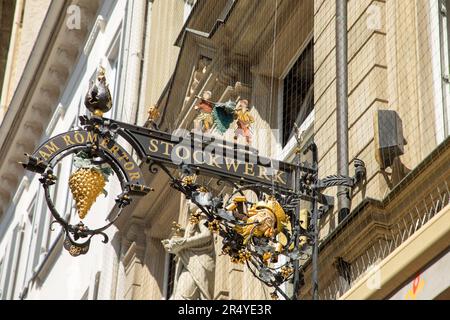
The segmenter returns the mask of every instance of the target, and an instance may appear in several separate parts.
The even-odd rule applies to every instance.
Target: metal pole
[[[319,214],[317,206],[317,201],[316,199],[317,195],[317,191],[314,191],[314,199],[311,205],[312,207],[312,214],[313,236],[313,241],[312,264],[312,296],[313,300],[319,300],[318,289],[318,258],[319,252]],[[314,178],[318,178],[318,154],[317,147],[314,142],[310,146],[313,158],[313,165],[317,176]]]
[[[312,221],[314,228],[313,242],[312,263],[312,296],[313,300],[319,300],[318,291],[318,261],[319,247],[318,243],[319,243],[318,235],[319,231],[318,224],[318,220],[319,214],[317,206],[317,202],[315,199],[312,204]]]
[[[298,260],[295,260],[293,264],[294,270],[293,289],[292,300],[298,300],[298,294],[300,282],[300,265]],[[295,223],[294,228],[300,228],[300,201],[297,205],[295,212]],[[300,189],[300,178],[301,172],[298,167],[295,172],[295,191],[298,193]],[[298,144],[296,153],[297,153],[297,164],[299,167],[301,163],[300,152],[300,146]],[[296,250],[298,249],[299,243],[299,239],[298,232],[296,232],[295,240],[294,241]]]
[[[349,176],[349,164],[348,145],[348,45],[347,22],[347,0],[336,0],[336,80],[337,108],[336,112],[337,120],[337,171],[338,175]],[[338,199],[339,222],[343,220],[348,214],[350,210],[350,204],[349,191],[347,187],[338,187],[338,191],[337,195]]]
[[[295,260],[293,264],[294,270],[293,291],[292,300],[298,300],[298,292],[300,288],[300,265],[298,260]],[[297,205],[297,208],[295,214],[295,218],[296,224],[299,224],[299,213],[300,209],[299,206],[301,205]],[[298,233],[295,238],[295,248],[298,248],[299,244],[299,240]]]

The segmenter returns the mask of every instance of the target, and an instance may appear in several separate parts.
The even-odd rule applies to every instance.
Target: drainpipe
[[[128,2],[128,10],[131,10],[129,17],[132,17],[128,21],[129,25],[128,34],[129,39],[128,50],[128,59],[126,75],[125,91],[124,108],[129,108],[128,119],[124,119],[125,121],[136,124],[137,119],[139,98],[140,82],[143,53],[143,39],[145,31],[146,0],[133,0]]]
[[[139,105],[137,119],[137,125],[144,125],[147,119],[147,114],[144,110],[149,107],[146,97],[148,82],[149,78],[148,74],[150,57],[151,55],[150,46],[151,28],[151,24],[152,10],[153,0],[147,2],[147,9],[145,23],[146,24],[144,38],[144,60],[143,66],[141,72],[142,73],[141,77]]]
[[[348,48],[347,19],[347,0],[336,0],[336,80],[337,108],[336,112],[337,120],[337,171],[338,175],[349,176],[348,135]],[[338,191],[337,195],[338,201],[338,219],[340,223],[350,212],[350,195],[347,187],[338,187]]]

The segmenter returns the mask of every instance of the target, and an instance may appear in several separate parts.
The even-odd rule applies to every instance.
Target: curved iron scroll
[[[268,180],[264,169],[272,168],[272,160],[260,158],[256,151],[235,146],[234,154],[243,153],[247,159],[248,155],[256,156],[259,173],[254,172],[253,176],[244,178],[236,168],[232,175],[222,167],[200,165],[192,167],[182,164],[179,170],[184,177],[199,174],[208,174],[219,178],[217,185],[227,184],[233,189],[226,202],[221,195],[214,196],[202,186],[175,176],[169,168],[177,168],[167,156],[168,151],[148,153],[154,146],[149,142],[160,139],[165,144],[170,143],[169,134],[123,123],[96,116],[81,116],[80,121],[85,130],[77,130],[64,133],[52,138],[44,143],[31,155],[27,155],[28,162],[22,165],[28,170],[42,174],[40,180],[44,188],[46,202],[55,220],[52,224],[60,224],[65,234],[64,248],[74,256],[87,254],[92,236],[101,235],[105,244],[109,239],[104,231],[118,219],[124,207],[130,204],[132,196],[144,195],[153,189],[146,186],[139,166],[126,151],[116,142],[119,135],[128,142],[141,160],[148,163],[150,173],[156,173],[161,169],[170,178],[170,186],[182,193],[198,207],[207,218],[207,226],[213,231],[217,231],[223,239],[223,251],[233,259],[240,260],[242,253],[246,254],[245,262],[255,277],[270,287],[275,289],[274,296],[278,291],[284,298],[289,299],[281,288],[282,284],[294,278],[294,287],[298,289],[297,285],[303,277],[298,260],[310,254],[305,250],[312,245],[316,248],[318,244],[317,222],[319,218],[318,202],[329,208],[332,204],[332,198],[321,193],[324,189],[334,186],[346,186],[352,189],[365,178],[365,165],[361,160],[355,159],[355,177],[334,175],[318,180],[317,161],[317,149],[313,143],[309,149],[313,151],[313,167],[280,163],[279,183]],[[54,166],[65,157],[77,151],[86,151],[96,163],[107,163],[117,175],[123,192],[118,196],[113,210],[117,212],[116,216],[103,227],[91,230],[81,222],[73,226],[59,214],[51,198],[49,187],[54,184],[57,178],[53,173]],[[276,255],[286,255],[285,263],[270,268],[264,253],[273,253],[273,247],[278,240],[273,237],[254,237],[256,226],[262,222],[248,222],[243,215],[235,215],[226,209],[235,195],[243,196],[250,191],[260,200],[266,195],[275,198],[289,218],[290,225],[284,225],[282,231],[286,238],[285,243]],[[302,228],[299,218],[300,201],[313,203],[311,215],[315,218],[307,230]],[[243,227],[250,227],[250,234],[246,241],[237,230]],[[300,236],[306,239],[303,245],[299,245]],[[209,142],[195,140],[202,145]],[[249,206],[255,204],[246,200]],[[207,198],[201,196],[208,192]]]
[[[90,131],[81,131],[77,130],[64,133],[54,137],[40,146],[32,155],[28,155],[28,162],[22,165],[28,170],[41,173],[40,181],[44,189],[45,200],[51,213],[55,220],[51,225],[58,224],[63,228],[65,235],[64,247],[71,255],[76,256],[88,253],[91,238],[96,235],[102,235],[104,244],[110,240],[104,231],[117,221],[123,208],[130,204],[133,195],[142,195],[148,193],[151,189],[145,186],[142,174],[139,167],[125,150],[114,142],[110,142],[107,138]],[[122,193],[117,196],[113,211],[118,213],[107,224],[99,228],[91,229],[81,221],[73,226],[59,214],[53,202],[50,192],[49,187],[55,184],[57,178],[52,171],[55,165],[66,157],[81,151],[89,154],[95,162],[107,163],[116,175],[121,185]],[[134,170],[131,174],[121,162],[127,161],[128,167]]]
[[[292,263],[307,252],[300,253],[298,248],[294,248],[294,240],[300,236],[311,237],[309,232],[301,228],[294,218],[293,210],[298,204],[299,199],[294,193],[290,194],[278,192],[271,186],[260,184],[248,184],[240,186],[231,181],[220,179],[217,184],[228,183],[234,190],[229,194],[228,199],[225,203],[223,198],[212,195],[206,203],[200,201],[200,190],[206,187],[191,182],[187,183],[182,177],[178,178],[162,163],[149,159],[149,171],[154,174],[162,170],[169,178],[171,187],[182,193],[204,213],[207,218],[206,225],[211,228],[212,224],[217,223],[217,232],[223,239],[223,252],[230,256],[233,261],[238,261],[244,252],[249,256],[240,263],[246,263],[255,277],[282,295],[286,299],[290,299],[281,288],[284,283],[291,280],[294,273],[285,270],[292,270]],[[262,199],[264,195],[275,196],[276,200],[287,210],[293,224],[292,228],[286,227],[283,231],[287,238],[287,242],[281,252],[270,251],[275,255],[283,254],[288,257],[285,262],[280,264],[276,267],[270,267],[263,255],[264,251],[275,250],[276,243],[274,239],[257,239],[252,236],[258,222],[248,223],[235,213],[227,212],[226,208],[235,195],[243,195],[249,191],[255,194],[258,199]],[[244,244],[244,237],[235,229],[255,225],[251,230],[250,241]],[[181,171],[187,174],[194,174],[198,173],[182,165]],[[251,202],[246,203],[251,206]]]

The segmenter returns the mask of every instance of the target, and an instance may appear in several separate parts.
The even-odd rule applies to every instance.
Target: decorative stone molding
[[[52,85],[45,85],[47,86],[42,86],[39,91],[39,100],[44,104],[50,104],[56,100],[58,98],[60,91],[59,87]]]
[[[19,158],[21,160],[23,160],[23,154],[29,152],[29,150],[30,150],[34,149],[35,145],[36,144],[31,141],[26,139],[22,139],[18,140],[16,145],[19,150],[22,154]]]
[[[38,114],[43,118],[47,119],[48,115],[49,117],[52,110],[51,109],[48,105],[40,104],[40,103],[38,104],[33,104],[31,107],[31,108],[34,113]]]
[[[22,74],[8,112],[3,120],[0,130],[0,178],[9,172],[19,179],[0,179],[0,217],[3,213],[5,208],[10,205],[11,190],[16,190],[19,182],[24,173],[23,169],[17,164],[18,159],[23,159],[24,147],[28,153],[40,141],[43,130],[47,127],[50,115],[57,105],[60,94],[64,91],[69,76],[74,67],[81,48],[85,40],[89,26],[93,24],[99,4],[98,0],[75,0],[68,3],[57,1],[50,4],[47,15],[34,45],[34,50]],[[72,33],[67,27],[65,11],[70,4],[77,4],[83,9],[82,20],[82,29]]]
[[[3,188],[1,186],[0,189],[0,201],[8,201],[10,199],[11,193]]]
[[[52,79],[52,82],[64,82],[67,80],[68,76],[68,70],[65,68],[59,68],[55,66],[51,66],[49,69],[49,76],[51,81]]]
[[[76,48],[69,46],[61,46],[56,49],[55,58],[53,62],[54,68],[63,69],[67,68],[67,66],[69,66],[73,63],[76,58],[77,54],[77,52]]]
[[[13,175],[10,173],[6,174],[5,174],[1,176],[2,180],[7,181],[5,182],[17,184],[18,182],[18,181],[17,177]]]
[[[27,121],[23,126],[23,128],[27,130],[31,130],[33,134],[40,135],[42,134],[43,130],[43,124],[39,121]]]
[[[46,135],[50,135],[51,133],[54,129],[57,123],[60,119],[64,117],[65,111],[65,110],[64,106],[60,103],[56,109],[45,131]]]
[[[85,55],[88,55],[92,48],[95,41],[95,40],[100,32],[102,32],[103,34],[106,25],[106,21],[100,14],[97,18],[95,23],[89,36],[83,51]]]

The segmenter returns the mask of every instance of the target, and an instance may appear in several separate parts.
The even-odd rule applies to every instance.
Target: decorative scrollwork
[[[299,249],[295,247],[295,239],[301,236],[307,237],[311,235],[299,227],[293,212],[300,200],[296,193],[289,194],[283,193],[270,186],[262,184],[255,184],[239,185],[224,179],[218,180],[219,185],[226,183],[235,189],[229,194],[226,203],[222,197],[215,196],[205,187],[196,183],[194,179],[186,179],[191,176],[175,178],[165,166],[158,163],[152,163],[149,169],[153,172],[160,168],[169,175],[171,187],[181,192],[207,216],[206,226],[222,237],[222,253],[230,256],[231,261],[235,263],[246,263],[255,275],[259,279],[267,285],[273,287],[287,298],[280,287],[283,283],[292,279],[294,272],[287,272],[294,269],[293,263],[307,252],[299,253]],[[271,264],[278,263],[280,255],[286,256],[285,262],[276,266]],[[248,192],[252,193],[257,201],[252,202],[245,196]],[[185,169],[182,173],[193,173]]]
[[[94,147],[92,143],[89,146],[75,146],[67,148],[56,155],[49,162],[43,162],[34,156],[28,155],[28,163],[22,165],[30,170],[41,173],[40,181],[44,189],[44,196],[50,212],[55,220],[51,224],[51,229],[54,230],[54,225],[58,224],[63,228],[65,235],[65,243],[64,247],[74,256],[87,253],[89,249],[89,245],[92,237],[99,234],[103,237],[102,242],[105,243],[109,242],[108,236],[103,232],[108,228],[118,219],[123,208],[131,203],[130,190],[130,182],[126,180],[123,170],[113,158],[110,154]],[[49,188],[54,185],[58,178],[53,171],[55,165],[71,154],[77,153],[81,151],[85,153],[93,159],[92,166],[96,166],[106,164],[115,172],[121,184],[123,191],[116,199],[116,209],[112,209],[118,211],[117,215],[104,226],[96,229],[90,229],[81,222],[74,225],[71,224],[62,217],[57,210],[53,202]],[[150,189],[140,184],[142,192],[146,192]],[[80,242],[83,238],[84,241]]]
[[[366,172],[364,162],[356,158],[354,177],[334,175],[321,180],[318,177],[318,156],[316,144],[311,143],[303,152],[313,152],[313,165],[301,164],[298,156],[297,165],[283,164],[290,169],[280,172],[289,176],[283,186],[250,176],[245,178],[237,171],[228,179],[227,172],[219,171],[214,168],[204,168],[207,173],[214,174],[217,170],[217,186],[229,185],[233,190],[227,197],[216,195],[206,186],[198,184],[197,180],[201,166],[195,167],[183,163],[178,168],[178,173],[174,174],[172,170],[175,165],[166,158],[148,153],[148,147],[140,141],[142,136],[146,138],[164,137],[163,141],[168,141],[167,134],[141,128],[113,120],[106,119],[102,116],[106,109],[90,108],[94,115],[79,117],[83,130],[71,131],[52,138],[51,143],[60,142],[61,148],[49,148],[46,141],[33,155],[27,155],[28,163],[23,165],[26,169],[41,174],[40,181],[44,188],[46,201],[55,221],[51,223],[52,231],[55,224],[61,225],[65,234],[64,247],[73,257],[88,253],[92,236],[101,235],[105,244],[109,241],[108,236],[103,232],[116,221],[124,208],[130,204],[134,195],[143,195],[153,190],[145,186],[139,167],[132,158],[116,141],[119,135],[129,143],[140,158],[148,163],[150,173],[157,174],[162,170],[169,178],[170,186],[182,193],[208,218],[205,224],[211,231],[216,232],[223,238],[222,252],[230,257],[233,262],[246,264],[256,278],[275,290],[272,295],[277,297],[280,293],[284,298],[290,299],[280,287],[287,281],[294,278],[294,291],[298,289],[298,285],[304,276],[298,262],[309,257],[309,246],[314,246],[313,252],[318,252],[318,220],[322,209],[317,208],[318,203],[325,205],[321,208],[331,208],[334,199],[321,193],[324,189],[334,186],[346,186],[352,189],[365,178]],[[83,189],[83,175],[87,170],[106,169],[100,167],[108,164],[121,183],[122,192],[117,198],[113,212],[117,212],[116,216],[103,227],[91,230],[82,221],[74,225],[65,220],[57,211],[50,195],[49,188],[58,180],[53,171],[54,166],[65,157],[76,152],[85,152],[90,163],[81,168],[87,169],[72,181],[73,190]],[[311,205],[312,223],[306,227],[300,219],[300,201],[308,201]],[[95,187],[104,186],[104,182],[93,171],[85,175]],[[132,178],[124,167],[132,163],[138,171]],[[86,106],[95,102],[92,93],[96,91],[92,87]],[[98,85],[103,86],[104,75],[99,74]],[[200,220],[193,216],[191,222],[200,224]],[[105,107],[111,104],[106,93]],[[85,204],[79,195],[79,203],[89,210]],[[84,142],[68,144],[72,140]],[[297,131],[297,138],[300,145],[301,139]],[[99,188],[95,188],[95,194],[99,193]],[[122,155],[115,157],[119,150]],[[46,153],[56,149],[58,152]],[[300,149],[295,153],[300,154]]]
[[[338,175],[332,175],[320,180],[319,180],[315,186],[316,190],[321,190],[334,186],[345,186],[351,188],[354,186],[354,180],[351,178],[346,176]]]
[[[157,174],[159,172],[159,168],[157,168],[161,166],[161,164],[152,160],[149,160],[149,171],[153,174]]]

